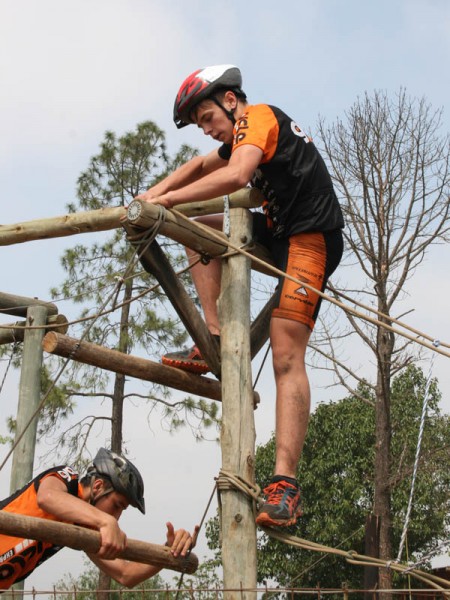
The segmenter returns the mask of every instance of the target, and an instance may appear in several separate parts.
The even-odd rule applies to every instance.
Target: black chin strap
[[[233,126],[235,125],[236,121],[234,114],[234,113],[236,109],[228,110],[221,104],[215,96],[214,95],[211,99],[213,100],[215,104],[221,108],[225,113],[228,119],[232,122]]]
[[[91,490],[89,503],[95,506],[99,499],[104,496],[109,494],[115,490],[112,486],[106,486],[105,481],[104,484],[104,488],[103,492],[98,493],[94,498],[94,494],[93,485],[96,478],[94,474],[91,478],[90,487],[90,492]]]

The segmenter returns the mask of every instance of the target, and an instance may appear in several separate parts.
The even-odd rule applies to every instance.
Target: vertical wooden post
[[[16,440],[21,435],[39,404],[40,398],[41,367],[43,359],[42,340],[46,332],[45,329],[31,329],[24,332],[23,352],[19,390],[19,397],[16,424]],[[36,417],[24,433],[14,450],[11,470],[10,485],[11,494],[23,486],[32,478],[38,418]],[[46,325],[48,311],[45,306],[34,305],[28,307],[27,312],[26,325],[31,326]],[[22,581],[14,585],[9,593],[4,594],[6,600],[13,596],[15,600],[22,600],[23,596],[24,582]]]
[[[19,387],[19,397],[17,413],[16,440],[21,435],[39,404],[40,400],[41,370],[43,358],[42,341],[45,334],[45,329],[31,329],[24,332],[23,352],[21,372]],[[36,417],[21,438],[14,450],[10,484],[10,492],[12,493],[21,487],[32,478],[38,418]],[[26,324],[30,326],[47,325],[47,308],[43,306],[28,306]]]
[[[380,517],[372,513],[367,515],[365,529],[365,555],[377,558],[379,558],[379,537]],[[373,600],[376,596],[375,590],[378,588],[378,567],[364,566],[364,600]]]
[[[254,422],[250,346],[250,260],[239,253],[223,260],[221,291],[218,305],[221,328],[222,399],[222,423],[221,440],[223,469],[239,475],[249,481],[254,482],[255,427]],[[256,591],[240,592],[241,588],[256,590],[256,528],[251,500],[242,493],[233,489],[221,490],[222,510],[221,528],[222,532],[222,552],[225,588],[237,590],[223,593],[226,600],[242,599],[249,600],[256,599]],[[238,208],[230,210],[231,232],[231,242],[238,246],[251,241],[251,214],[244,209]]]

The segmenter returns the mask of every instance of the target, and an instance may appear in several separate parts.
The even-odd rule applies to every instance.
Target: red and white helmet
[[[190,114],[193,108],[200,102],[205,99],[210,97],[219,90],[228,89],[234,91],[245,99],[245,95],[241,89],[242,83],[242,78],[240,70],[236,66],[227,64],[225,65],[216,65],[197,70],[187,77],[179,89],[174,105],[174,121],[178,129],[191,123]]]

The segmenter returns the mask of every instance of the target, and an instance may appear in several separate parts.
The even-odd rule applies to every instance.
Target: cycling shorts
[[[343,249],[343,238],[341,229],[325,232],[313,232],[299,233],[287,238],[278,239],[273,237],[265,216],[261,213],[253,213],[253,240],[267,247],[271,253],[277,268],[297,280],[296,282],[280,275],[277,290],[277,304],[272,313],[273,317],[285,318],[303,323],[313,330],[318,315],[322,299],[319,294],[302,285],[303,282],[322,292],[325,290],[327,281],[338,265],[342,257]]]

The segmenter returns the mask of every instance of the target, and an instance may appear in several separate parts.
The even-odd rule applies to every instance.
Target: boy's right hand
[[[97,554],[98,557],[109,560],[117,557],[127,546],[127,536],[119,527],[116,519],[112,518],[106,520],[104,524],[100,526],[99,530],[101,537],[101,547]]]

